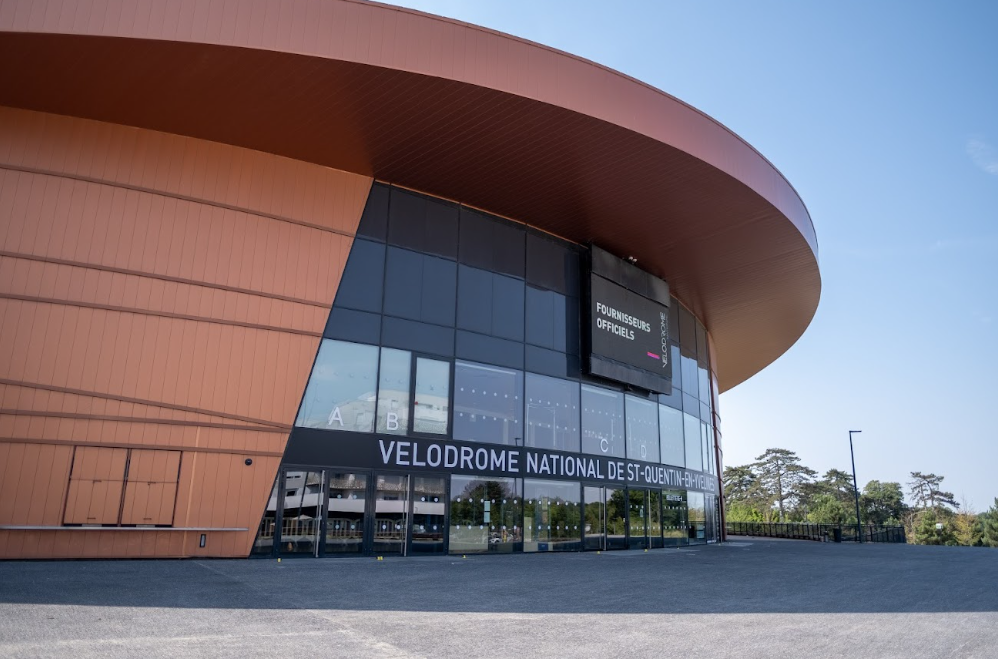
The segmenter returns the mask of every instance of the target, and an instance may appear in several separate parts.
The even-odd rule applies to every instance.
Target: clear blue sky
[[[872,479],[906,482],[912,470],[945,475],[944,486],[981,511],[998,498],[998,412],[998,103],[998,2],[743,2],[696,2],[669,0],[618,3],[554,0],[410,0],[396,3],[496,29],[585,57],[650,83],[706,112],[746,139],[785,173],[807,204],[818,233],[823,289],[818,313],[801,340],[769,368],[720,398],[726,465],[745,464],[771,446],[795,450],[813,470],[849,469],[848,429],[861,429],[855,453],[860,486]]]

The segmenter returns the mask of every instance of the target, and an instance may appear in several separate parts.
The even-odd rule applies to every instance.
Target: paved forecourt
[[[673,550],[552,555],[469,556],[440,558],[251,560],[0,562],[0,657],[132,657],[232,656],[457,657],[492,655],[577,657],[690,655],[697,656],[762,656],[994,657],[998,642],[998,552],[990,549],[783,542],[744,539],[722,545]]]

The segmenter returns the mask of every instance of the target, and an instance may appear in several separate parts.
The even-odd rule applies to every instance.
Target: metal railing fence
[[[857,542],[857,525],[839,524],[737,522],[726,522],[726,534],[746,536],[806,540],[822,542]],[[903,526],[861,525],[860,530],[862,542],[877,543],[907,543]]]

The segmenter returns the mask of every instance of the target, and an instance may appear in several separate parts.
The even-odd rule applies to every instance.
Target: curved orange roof
[[[797,340],[814,316],[820,293],[816,236],[807,210],[792,186],[764,157],[724,126],[669,95],[597,64],[504,34],[410,10],[354,0],[154,0],[136,1],[5,0],[0,5],[0,104],[136,126],[237,145],[366,175],[492,211],[578,242],[593,241],[668,280],[675,295],[705,322],[713,337],[720,389],[730,389],[771,363]]]

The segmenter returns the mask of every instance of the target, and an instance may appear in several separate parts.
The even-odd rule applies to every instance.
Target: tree
[[[958,509],[959,505],[955,500],[953,493],[940,490],[944,477],[933,474],[924,474],[920,472],[911,472],[912,480],[908,482],[910,495],[917,508],[934,510],[938,512],[949,509]]]
[[[873,479],[867,483],[863,490],[860,502],[864,522],[877,525],[900,525],[906,509],[902,488],[899,482],[881,482]]]
[[[844,471],[832,468],[828,470],[819,482],[826,492],[834,496],[844,507],[853,509],[855,504],[855,489],[853,486],[852,478],[850,474]]]
[[[726,504],[726,518],[731,521],[765,521],[765,510],[769,504],[768,498],[761,488],[758,476],[753,470],[751,465],[725,467],[723,475],[724,493]]]
[[[953,516],[952,523],[953,533],[957,544],[964,546],[982,546],[983,542],[983,525],[979,515],[967,510],[965,505],[963,510]]]
[[[921,515],[918,523],[914,530],[914,544],[933,545],[956,545],[957,541],[948,524],[938,522],[937,516],[935,510],[929,508]]]
[[[764,513],[756,507],[746,503],[737,502],[726,503],[725,512],[725,517],[728,522],[766,522]]]
[[[757,475],[752,471],[752,464],[742,466],[728,466],[723,470],[724,495],[726,500],[730,502],[738,501],[746,502],[758,497],[759,493],[759,483]]]
[[[993,505],[987,512],[983,513],[979,516],[982,522],[982,542],[985,546],[994,547],[998,547],[998,498],[996,498]]]
[[[800,464],[800,459],[794,452],[784,449],[768,449],[764,454],[756,458],[757,462],[751,466],[758,475],[760,486],[769,496],[770,508],[775,505],[779,512],[779,521],[784,522],[786,515],[786,507],[803,499],[802,486],[810,481],[816,476],[816,472]]]
[[[810,510],[807,517],[808,521],[818,524],[843,524],[852,521],[852,516],[847,508],[833,495],[828,493],[819,494],[813,498],[810,504]]]

